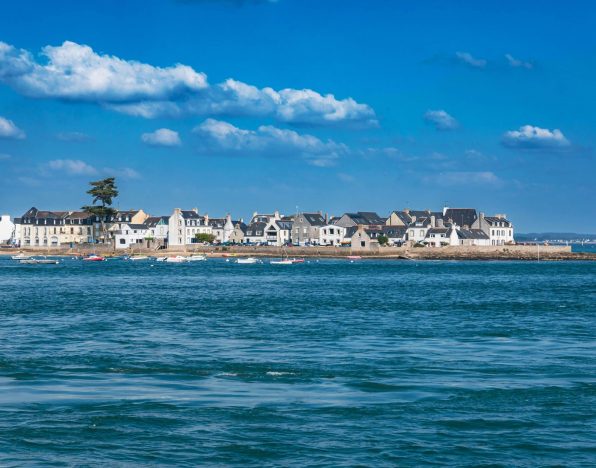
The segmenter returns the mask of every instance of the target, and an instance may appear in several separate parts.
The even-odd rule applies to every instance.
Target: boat
[[[168,257],[159,257],[155,259],[157,260],[155,261],[160,262],[165,262],[167,258]]]
[[[164,261],[167,263],[183,263],[188,261],[187,257],[181,256],[176,256],[174,257],[166,257],[166,259]]]
[[[272,260],[271,259],[270,264],[275,265],[291,265],[295,263],[293,260],[287,259],[282,259],[280,260]]]
[[[132,256],[128,258],[128,260],[133,261],[147,260],[150,258],[147,256]]]
[[[206,261],[207,259],[208,258],[204,255],[192,255],[189,257],[187,257],[187,260],[191,262],[198,261]]]
[[[23,259],[18,262],[21,264],[59,264],[59,260],[49,259]]]
[[[260,263],[260,260],[256,259],[258,258],[251,257],[247,257],[249,258],[238,258],[236,261],[237,264],[253,264]]]
[[[85,261],[91,261],[96,262],[105,261],[105,258],[97,255],[95,254],[91,254],[88,256],[83,258],[82,260]]]
[[[302,258],[295,258],[291,259],[292,263],[303,263],[306,261]]]
[[[20,255],[15,255],[11,257],[13,261],[14,260],[26,260],[31,259],[31,257],[27,255],[23,254],[18,254]]]
[[[355,255],[353,256],[347,256],[346,258],[349,260],[359,260],[363,257]]]

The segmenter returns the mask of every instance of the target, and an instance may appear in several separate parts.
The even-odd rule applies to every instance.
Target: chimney
[[[191,209],[193,210],[191,211],[193,211],[198,214],[198,208],[196,207]]]
[[[326,212],[324,216],[325,224],[328,224],[329,217],[327,213]]]
[[[253,218],[257,216],[258,213],[256,211],[252,213],[254,214],[252,216]]]
[[[226,216],[226,222],[231,222],[231,215],[228,213]]]
[[[275,210],[274,215],[274,219],[280,219],[280,214],[278,210]]]
[[[438,218],[437,222],[437,226],[440,228],[444,228],[444,222],[443,218]]]
[[[204,225],[207,226],[209,221],[209,216],[210,215],[206,214],[204,216]]]
[[[436,220],[434,215],[431,215],[430,219],[431,227],[434,228],[436,227]]]
[[[405,208],[403,211],[404,213],[409,215],[410,211],[410,210],[409,208]]]

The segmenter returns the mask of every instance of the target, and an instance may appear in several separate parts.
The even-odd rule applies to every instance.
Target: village
[[[109,245],[115,250],[148,249],[156,251],[168,249],[178,250],[201,245],[303,247],[318,246],[349,247],[354,250],[375,252],[386,246],[403,247],[441,248],[451,246],[478,246],[482,247],[514,245],[514,226],[503,213],[489,217],[473,208],[456,208],[444,207],[441,211],[403,209],[392,211],[387,217],[371,211],[346,213],[340,216],[330,216],[321,212],[301,212],[285,215],[277,211],[270,213],[254,213],[249,220],[234,219],[229,214],[223,217],[212,217],[196,208],[185,210],[176,207],[170,215],[152,216],[141,209],[119,210],[104,219],[85,211],[46,211],[33,207],[20,217],[12,219],[6,214],[0,219],[0,244],[17,248],[34,249],[72,248],[85,245],[90,246]]]

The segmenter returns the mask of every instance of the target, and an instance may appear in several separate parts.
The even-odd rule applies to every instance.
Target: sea
[[[21,265],[5,256],[0,259],[0,466],[241,466],[245,467],[308,466],[596,466],[596,262],[436,261],[382,260],[312,260],[295,265],[239,264],[221,259],[182,264],[118,260],[90,263],[63,257],[58,265]]]

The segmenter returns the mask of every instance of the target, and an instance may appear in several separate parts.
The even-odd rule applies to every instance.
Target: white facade
[[[9,215],[2,215],[0,219],[0,243],[8,243],[14,241],[15,237],[15,224],[11,220]]]
[[[424,241],[426,237],[428,229],[431,227],[430,223],[418,222],[414,222],[408,226],[407,234],[408,240],[413,241],[416,243]]]
[[[195,238],[196,234],[213,234],[212,227],[207,224],[209,218],[199,216],[197,208],[187,211],[176,208],[173,212],[169,219],[168,228],[168,246],[182,246],[194,244],[197,242]]]
[[[348,242],[344,239],[346,232],[346,228],[336,225],[332,224],[328,224],[319,228],[319,236],[318,243],[321,245],[329,245],[338,246],[342,244],[342,242]]]
[[[142,247],[150,234],[146,226],[122,223],[114,224],[109,230],[115,241],[115,249],[125,249],[136,246]]]

